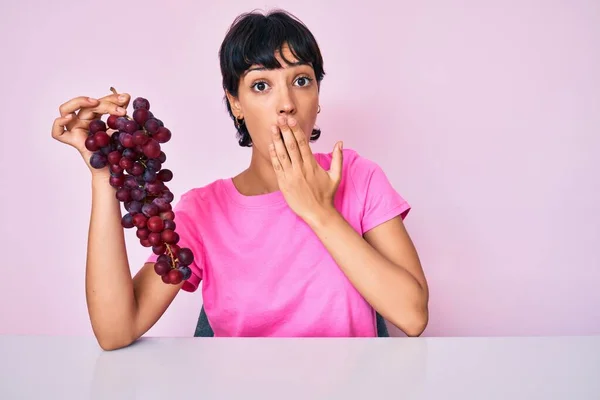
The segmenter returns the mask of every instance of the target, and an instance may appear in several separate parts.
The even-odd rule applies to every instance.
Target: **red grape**
[[[131,199],[131,197],[130,190],[124,187],[120,187],[122,188],[117,189],[116,196],[117,199],[122,202],[130,201]]]
[[[104,122],[103,121],[99,119],[95,119],[90,122],[88,129],[90,134],[94,134],[99,131],[104,131],[106,130],[106,126]]]
[[[167,182],[171,181],[173,177],[173,173],[168,169],[164,169],[159,172],[158,173],[158,179],[162,181],[163,182]]]
[[[123,170],[118,163],[116,164],[112,164],[109,160],[110,170],[111,172],[115,174],[119,174],[123,172]]]
[[[122,153],[122,157],[125,158],[135,161],[138,157],[135,150],[132,148],[125,148]]]
[[[157,207],[159,212],[165,212],[173,210],[171,204],[167,202],[164,198],[157,198],[153,200],[152,204],[156,205]]]
[[[144,167],[139,161],[135,161],[131,169],[132,171],[132,173],[131,174],[135,176],[139,176],[143,174],[144,172]]]
[[[150,217],[155,216],[159,214],[159,208],[155,205],[151,203],[147,203],[149,204],[144,204],[142,208],[142,213],[148,217]]]
[[[188,248],[181,248],[179,251],[178,258],[181,265],[186,266],[191,265],[194,259],[194,257],[192,251]]]
[[[110,142],[110,138],[106,132],[104,131],[99,131],[94,134],[94,140],[96,145],[101,148],[104,147],[108,146]]]
[[[120,135],[120,141],[122,145],[126,148],[133,148],[135,145],[133,138],[133,136],[129,133],[124,133]]]
[[[124,228],[132,228],[134,227],[133,222],[133,217],[131,214],[127,213],[122,218],[121,223]]]
[[[177,269],[173,269],[168,272],[168,278],[170,283],[175,285],[180,283],[181,282],[183,277],[181,271],[180,271]]]
[[[136,232],[136,236],[140,239],[148,239],[149,237],[150,231],[146,228],[138,228]]]
[[[124,186],[130,189],[139,188],[139,186],[137,182],[136,181],[135,177],[131,176],[132,175],[127,175],[125,179],[125,183]]]
[[[171,138],[172,135],[170,130],[167,128],[163,126],[163,127],[158,128],[157,133],[153,134],[153,138],[158,142],[160,143],[164,143],[168,142]]]
[[[132,159],[124,158],[124,157],[119,161],[119,165],[123,170],[127,170],[133,166],[134,161],[130,160]]]
[[[147,131],[151,134],[155,134],[158,130],[160,127],[160,125],[158,121],[154,118],[149,118],[146,122],[144,126]]]
[[[123,130],[128,133],[131,134],[132,134],[138,130],[139,128],[138,124],[134,121],[132,120],[128,120],[125,124]]]
[[[90,151],[94,152],[98,150],[99,148],[100,147],[96,144],[95,137],[95,136],[91,135],[93,136],[88,136],[85,141],[85,147]]]
[[[187,280],[190,278],[191,274],[191,269],[187,266],[181,266],[178,268],[180,272],[181,271],[183,280]]]
[[[180,249],[181,248],[177,245],[171,245],[171,251],[176,259],[177,258],[178,258],[179,253]]]
[[[160,236],[162,240],[163,241],[168,244],[175,244],[175,238],[176,240],[175,233],[173,230],[168,230],[164,229],[160,235]]]
[[[135,109],[133,113],[132,117],[139,125],[144,126],[146,122],[149,118],[149,111],[146,109]]]
[[[148,219],[147,224],[149,230],[153,232],[161,232],[164,228],[164,223],[161,217],[157,216],[153,216]]]
[[[119,117],[118,115],[110,115],[107,120],[107,123],[106,123],[110,129],[116,130],[117,128],[116,122]],[[91,126],[91,123],[90,124]]]
[[[163,243],[161,236],[161,234],[156,232],[151,232],[148,236],[148,240],[151,245],[156,246],[161,245],[159,244]]]
[[[174,230],[176,229],[176,225],[174,221],[172,220],[166,219],[165,221],[164,219],[164,224],[165,230]]]
[[[129,208],[129,212],[134,213],[140,213],[142,209],[143,205],[141,202],[134,199],[130,202]]]
[[[112,165],[117,164],[118,164],[121,158],[121,154],[120,152],[115,150],[115,151],[110,152],[107,157],[108,162]]]
[[[162,169],[167,157],[160,144],[170,142],[173,133],[150,110],[149,100],[139,97],[133,101],[133,117],[125,116],[109,115],[106,123],[99,118],[92,120],[88,127],[88,136],[85,141],[85,147],[92,153],[89,162],[93,168],[100,169],[109,166],[110,177],[109,184],[116,189],[115,196],[123,204],[127,212],[121,219],[121,224],[124,229],[136,228],[136,236],[143,247],[151,248],[153,253],[158,255],[154,268],[156,273],[162,277],[163,282],[170,284],[177,284],[191,276],[191,271],[188,266],[193,260],[193,254],[189,248],[179,248],[180,237],[176,230],[175,213],[171,204],[175,196],[165,184],[173,179],[173,173],[168,169]],[[107,129],[113,130],[112,134],[107,133]],[[118,94],[112,87],[113,93]]]
[[[163,182],[157,180],[153,182],[151,182],[146,184],[146,189],[150,194],[159,195],[162,191],[164,189],[164,185]]]
[[[120,175],[122,176],[112,176],[109,178],[109,182],[111,186],[118,188],[122,186],[123,186],[125,179],[124,175]]]
[[[150,139],[150,137],[142,130],[137,130],[133,135],[133,141],[135,145],[143,145],[147,143]]]
[[[157,159],[150,159],[146,164],[148,168],[149,168],[155,171],[160,171],[162,167],[162,166],[161,162]]]
[[[93,168],[98,169],[104,168],[107,164],[107,160],[105,156],[101,153],[96,152],[94,153],[93,153],[90,159],[90,164]]]
[[[161,261],[157,261],[154,266],[155,271],[158,275],[162,276],[168,273],[171,269],[171,267],[168,262]]]
[[[115,126],[116,124],[116,129],[120,131],[124,131],[125,125],[126,124],[128,120],[126,117],[120,116],[116,119]]]
[[[138,228],[145,228],[147,223],[147,219],[143,214],[139,213],[133,216],[133,221],[134,225]]]
[[[156,158],[160,155],[161,149],[160,145],[156,140],[152,139],[150,139],[147,143],[143,145],[143,150],[145,155],[149,158]]]
[[[166,251],[166,247],[165,244],[159,244],[161,245],[153,246],[152,245],[152,249],[154,253],[158,255],[162,254]]]
[[[148,100],[144,98],[139,97],[134,100],[133,105],[134,110],[142,109],[147,110],[151,109],[150,108],[150,104]]]
[[[160,213],[161,218],[165,219],[166,220],[174,220],[175,218],[175,213],[171,210],[172,211],[163,212],[165,213]]]
[[[174,194],[169,191],[167,191],[162,194],[162,198],[164,198],[167,202],[171,203],[174,199]]]
[[[132,190],[131,188],[131,196],[133,200],[138,201],[142,201],[145,199],[146,195],[143,189],[138,187],[137,184],[137,182]]]

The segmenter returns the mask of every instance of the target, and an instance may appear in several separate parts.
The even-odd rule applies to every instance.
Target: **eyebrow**
[[[302,61],[299,61],[295,62],[286,64],[289,65],[291,67],[295,67],[299,66],[310,65],[309,63]],[[269,68],[263,67],[251,67],[253,68],[249,68],[246,72],[246,74],[253,71],[262,71],[269,70]]]

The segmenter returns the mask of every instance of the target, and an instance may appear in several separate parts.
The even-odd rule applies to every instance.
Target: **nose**
[[[292,115],[296,113],[296,108],[294,100],[292,97],[288,88],[285,88],[280,91],[280,96],[278,108],[278,111],[280,115],[288,114]]]

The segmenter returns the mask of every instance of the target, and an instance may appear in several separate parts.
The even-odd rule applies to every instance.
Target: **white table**
[[[93,338],[28,336],[0,336],[0,399],[159,399],[163,400],[194,399],[363,399],[367,400],[390,399],[500,399],[504,400],[527,399],[600,399],[600,337],[514,338],[392,338],[360,339],[246,339],[186,338],[144,338],[128,348],[110,352],[101,351]]]

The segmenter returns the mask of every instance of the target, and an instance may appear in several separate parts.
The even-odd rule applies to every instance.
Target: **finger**
[[[72,131],[76,129],[79,129],[88,130],[91,122],[91,120],[83,120],[79,118],[74,115],[74,116],[69,122],[66,126],[66,130]]]
[[[272,165],[276,175],[279,182],[282,182],[285,177],[284,171],[277,154],[277,153],[274,142],[269,145],[269,152]]]
[[[287,152],[286,147],[284,143],[278,126],[272,126],[272,141],[274,145],[274,149],[281,165],[284,170],[291,168],[291,161]]]
[[[62,118],[68,114],[73,113],[80,109],[84,107],[92,107],[97,106],[100,102],[99,100],[83,96],[79,96],[72,99],[62,104],[59,108],[59,112]]]
[[[114,103],[110,102],[101,102],[97,107],[81,109],[78,115],[79,118],[83,120],[89,120],[94,119],[102,115],[107,114],[113,114],[117,115],[122,116],[126,115],[127,111],[126,109]]]
[[[330,176],[335,182],[339,182],[341,180],[343,163],[343,142],[337,142],[334,150],[330,167],[329,172],[328,170]]]
[[[295,138],[297,144],[298,150],[302,159],[306,163],[316,163],[314,156],[310,147],[309,142],[306,135],[300,126],[295,118],[288,118],[288,123]]]
[[[104,114],[114,114],[123,116],[127,113],[126,109],[131,99],[130,95],[126,93],[120,94],[113,94],[105,96],[99,99],[99,103],[95,107],[82,109],[78,115],[80,119],[92,120]]]
[[[66,126],[73,118],[73,114],[67,114],[66,116],[62,117],[56,118],[53,124],[51,132],[53,138],[59,140],[60,140],[61,136],[65,133]]]
[[[299,151],[297,142],[293,132],[288,125],[288,121],[289,119],[282,116],[278,118],[279,129],[281,130],[284,143],[288,154],[291,160],[292,166],[299,167],[302,165],[302,158]]]

